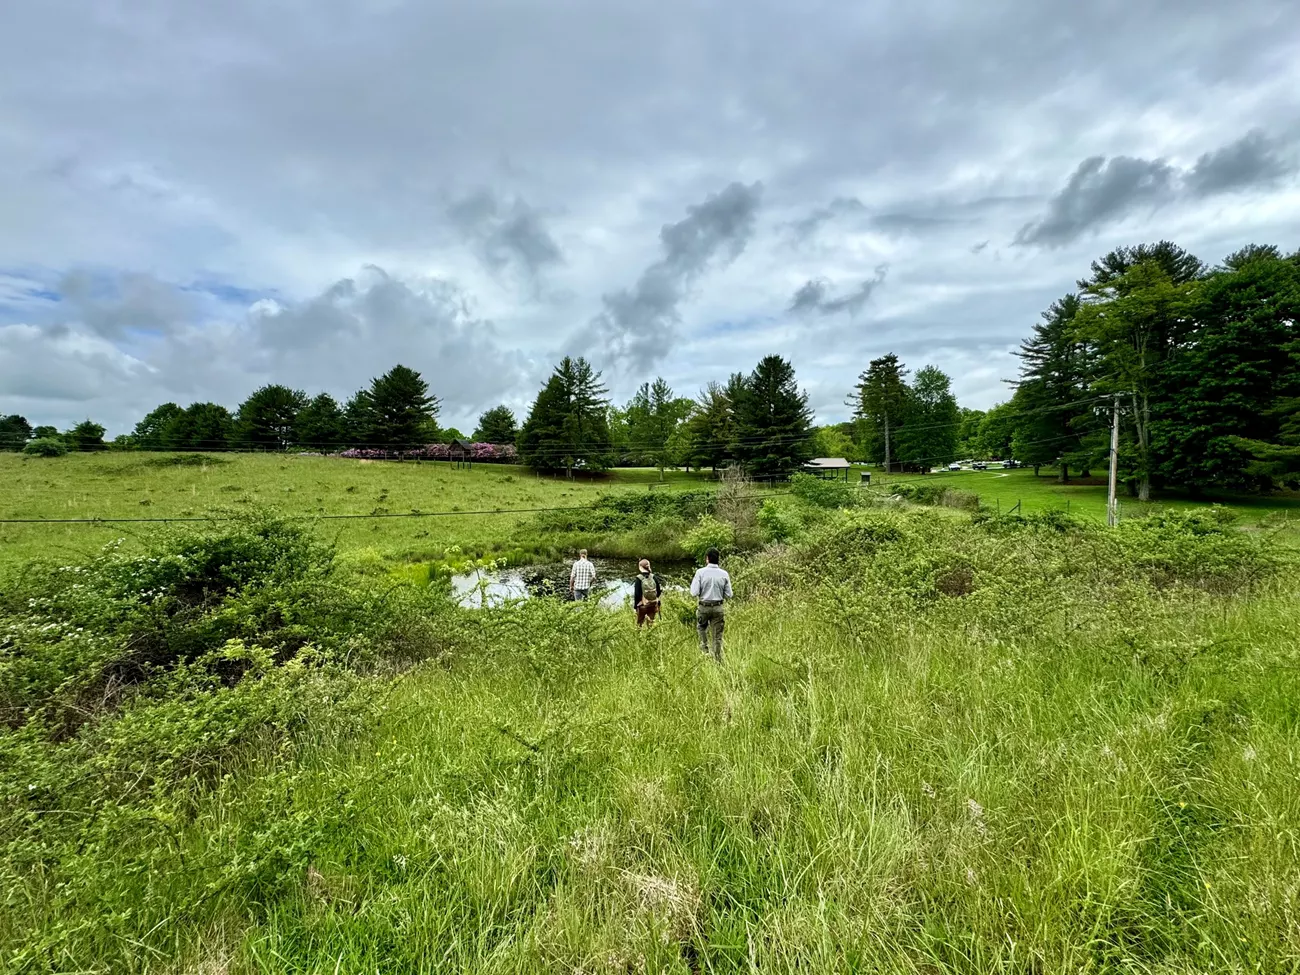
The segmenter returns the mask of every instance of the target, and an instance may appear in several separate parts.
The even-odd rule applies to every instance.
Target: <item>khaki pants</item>
[[[712,605],[699,604],[697,608],[697,628],[702,652],[709,653],[709,635],[712,631],[712,654],[717,662],[721,662],[722,656],[723,633],[725,624],[723,608],[722,604]]]

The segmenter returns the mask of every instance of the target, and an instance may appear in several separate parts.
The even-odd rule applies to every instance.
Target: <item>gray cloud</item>
[[[744,185],[736,181],[698,205],[688,207],[688,215],[679,222],[663,226],[659,234],[664,256],[643,271],[634,287],[603,295],[604,309],[570,343],[571,350],[586,353],[598,348],[601,361],[644,370],[666,355],[679,320],[679,307],[691,287],[711,264],[732,262],[742,253],[753,234],[762,193],[761,184]]]
[[[1280,142],[1255,129],[1233,142],[1201,155],[1191,169],[1179,170],[1163,159],[1094,156],[1084,160],[1070,177],[1065,187],[1051,199],[1046,215],[1021,227],[1013,242],[1019,245],[1060,246],[1077,240],[1087,232],[1125,216],[1142,206],[1155,208],[1181,197],[1201,198],[1235,190],[1270,186],[1294,170],[1294,163],[1283,156]]]
[[[876,268],[874,276],[861,282],[855,289],[837,297],[830,297],[830,283],[824,279],[813,279],[808,281],[797,290],[789,306],[789,311],[799,314],[815,314],[830,316],[846,311],[850,316],[856,316],[885,278],[888,269],[882,264]]]
[[[112,276],[107,279],[84,270],[75,270],[64,275],[57,287],[67,305],[72,318],[95,334],[110,338],[122,338],[134,331],[165,332],[191,320],[196,310],[194,301],[180,290],[149,274],[133,273]]]
[[[306,19],[297,0],[111,5],[48,0],[0,4],[0,280],[0,340],[9,370],[0,381],[0,411],[25,407],[10,380],[83,397],[38,400],[54,423],[91,414],[119,430],[160,397],[234,400],[269,377],[345,394],[394,361],[473,377],[484,397],[531,398],[534,369],[575,336],[627,366],[648,364],[683,389],[776,352],[794,358],[801,382],[834,404],[869,359],[922,338],[941,367],[962,371],[962,400],[981,406],[1004,394],[996,379],[1015,372],[1013,350],[1049,300],[1074,284],[1090,248],[1170,237],[1211,261],[1253,240],[1286,243],[1300,216],[1293,184],[1269,179],[1289,150],[1300,103],[1293,0],[1235,0],[1230,18],[1215,0],[1049,4],[1034,0],[886,5],[819,4],[810,17],[768,0],[744,7],[687,0],[366,4],[358,0],[323,0]],[[655,242],[662,223],[732,181],[765,188],[740,261],[725,242],[705,258]],[[86,292],[79,307],[48,294],[71,268],[94,268],[96,277],[146,269],[156,281],[185,283],[175,294]],[[863,330],[848,316],[860,282],[878,262],[890,264],[889,285],[858,305],[873,325]],[[794,285],[826,279],[815,308],[848,302],[840,314],[787,313]],[[281,302],[246,319],[243,300],[186,284],[211,280]],[[1088,156],[1106,159],[1054,205],[1048,203]],[[1252,189],[1232,199],[1231,220],[1206,213],[1232,187]],[[31,354],[65,366],[68,382],[22,362]],[[1231,154],[1223,150],[1253,128],[1270,135]],[[1149,180],[1123,184],[1123,156]],[[1038,245],[998,251],[1021,230]],[[1178,167],[1161,197],[1159,165]],[[616,387],[645,377],[609,371]],[[378,263],[392,280],[355,270]],[[637,345],[658,328],[660,348]]]
[[[802,242],[813,236],[829,222],[839,217],[866,214],[867,208],[859,199],[848,197],[840,197],[831,201],[828,205],[814,209],[805,216],[787,225],[791,236],[797,242]]]
[[[455,202],[448,209],[448,216],[456,227],[472,241],[481,257],[489,268],[498,271],[513,265],[534,279],[545,268],[563,263],[563,253],[547,229],[539,212],[519,197],[506,201],[485,189]]]
[[[1102,156],[1095,156],[1084,160],[1070,177],[1066,185],[1050,202],[1045,216],[1022,227],[1015,237],[1015,244],[1061,246],[1077,239],[1090,229],[1121,216],[1140,204],[1157,206],[1171,198],[1174,192],[1175,170],[1164,161],[1118,156],[1108,160]]]
[[[1293,170],[1293,163],[1283,157],[1278,142],[1270,139],[1257,128],[1234,142],[1200,156],[1192,169],[1187,173],[1185,181],[1187,188],[1194,196],[1205,196],[1247,188],[1271,185]]]

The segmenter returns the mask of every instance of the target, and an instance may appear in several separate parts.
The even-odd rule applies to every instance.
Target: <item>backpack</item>
[[[657,579],[652,572],[641,576],[642,590],[642,599],[647,602],[653,602],[658,600],[659,596],[659,585]]]

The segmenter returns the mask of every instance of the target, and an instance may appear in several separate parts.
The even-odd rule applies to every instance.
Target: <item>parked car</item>
[[[1013,469],[1021,466],[1019,462],[1013,459],[1007,459],[1002,462],[1002,467],[1005,469]]]
[[[985,471],[989,468],[987,462],[983,461],[975,461],[971,466],[973,471]]]
[[[947,469],[950,471],[961,471],[962,467],[960,463],[954,462],[949,464]]]

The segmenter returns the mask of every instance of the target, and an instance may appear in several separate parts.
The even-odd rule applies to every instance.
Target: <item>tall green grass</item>
[[[1265,535],[1240,533],[1211,515],[1170,516],[1111,532],[1058,517],[978,521],[911,510],[803,511],[801,534],[732,566],[740,599],[729,612],[724,666],[700,655],[686,605],[673,602],[658,628],[638,634],[629,617],[545,600],[479,613],[458,610],[432,590],[400,586],[349,610],[348,623],[305,622],[324,656],[261,657],[238,674],[223,674],[210,657],[163,671],[65,737],[28,715],[3,736],[4,863],[0,938],[10,971],[409,972],[1276,972],[1300,966],[1296,642],[1300,584]],[[10,656],[58,645],[39,635],[14,636],[16,621],[39,626],[14,588],[4,616]],[[361,620],[377,627],[359,670],[336,649]],[[274,606],[236,594],[210,605]]]

